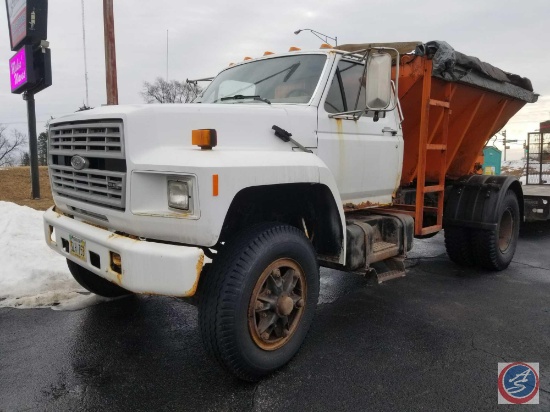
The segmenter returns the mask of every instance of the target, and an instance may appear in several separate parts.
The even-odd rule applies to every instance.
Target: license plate
[[[83,240],[77,237],[70,235],[69,238],[69,248],[70,254],[84,261],[86,261],[86,242]]]

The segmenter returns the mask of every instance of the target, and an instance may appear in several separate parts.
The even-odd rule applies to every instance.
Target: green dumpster
[[[501,171],[501,164],[502,152],[497,148],[492,146],[488,146],[483,149],[484,160],[483,167],[483,174],[492,175],[500,175]]]

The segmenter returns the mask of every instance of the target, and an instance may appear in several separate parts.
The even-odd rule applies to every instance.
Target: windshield
[[[256,61],[234,67],[221,72],[212,82],[202,95],[195,101],[202,103],[254,103],[261,104],[266,100],[271,103],[308,103],[314,92],[326,61],[326,55],[297,55],[295,56],[286,56]],[[235,95],[238,98],[230,98]]]

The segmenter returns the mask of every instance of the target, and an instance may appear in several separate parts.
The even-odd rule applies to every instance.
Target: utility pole
[[[27,102],[27,114],[28,120],[29,142],[30,169],[31,173],[31,180],[32,194],[31,192],[32,199],[40,199],[39,171],[38,164],[37,140],[36,127],[35,101],[33,91],[25,91],[22,98]]]
[[[81,0],[82,16],[82,22],[83,40],[83,44],[84,64],[85,86],[86,100],[85,105],[86,103],[86,107],[89,107],[89,97],[88,82],[87,61],[86,48],[85,25],[85,17],[84,0]]]
[[[118,90],[117,79],[116,56],[114,25],[113,0],[103,0],[104,24],[105,52],[106,80],[107,102],[108,105],[118,105]]]

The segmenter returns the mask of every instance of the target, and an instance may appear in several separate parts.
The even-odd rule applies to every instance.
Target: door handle
[[[382,130],[383,133],[391,133],[392,136],[396,136],[397,134],[397,130],[393,129],[389,127],[384,127]]]

